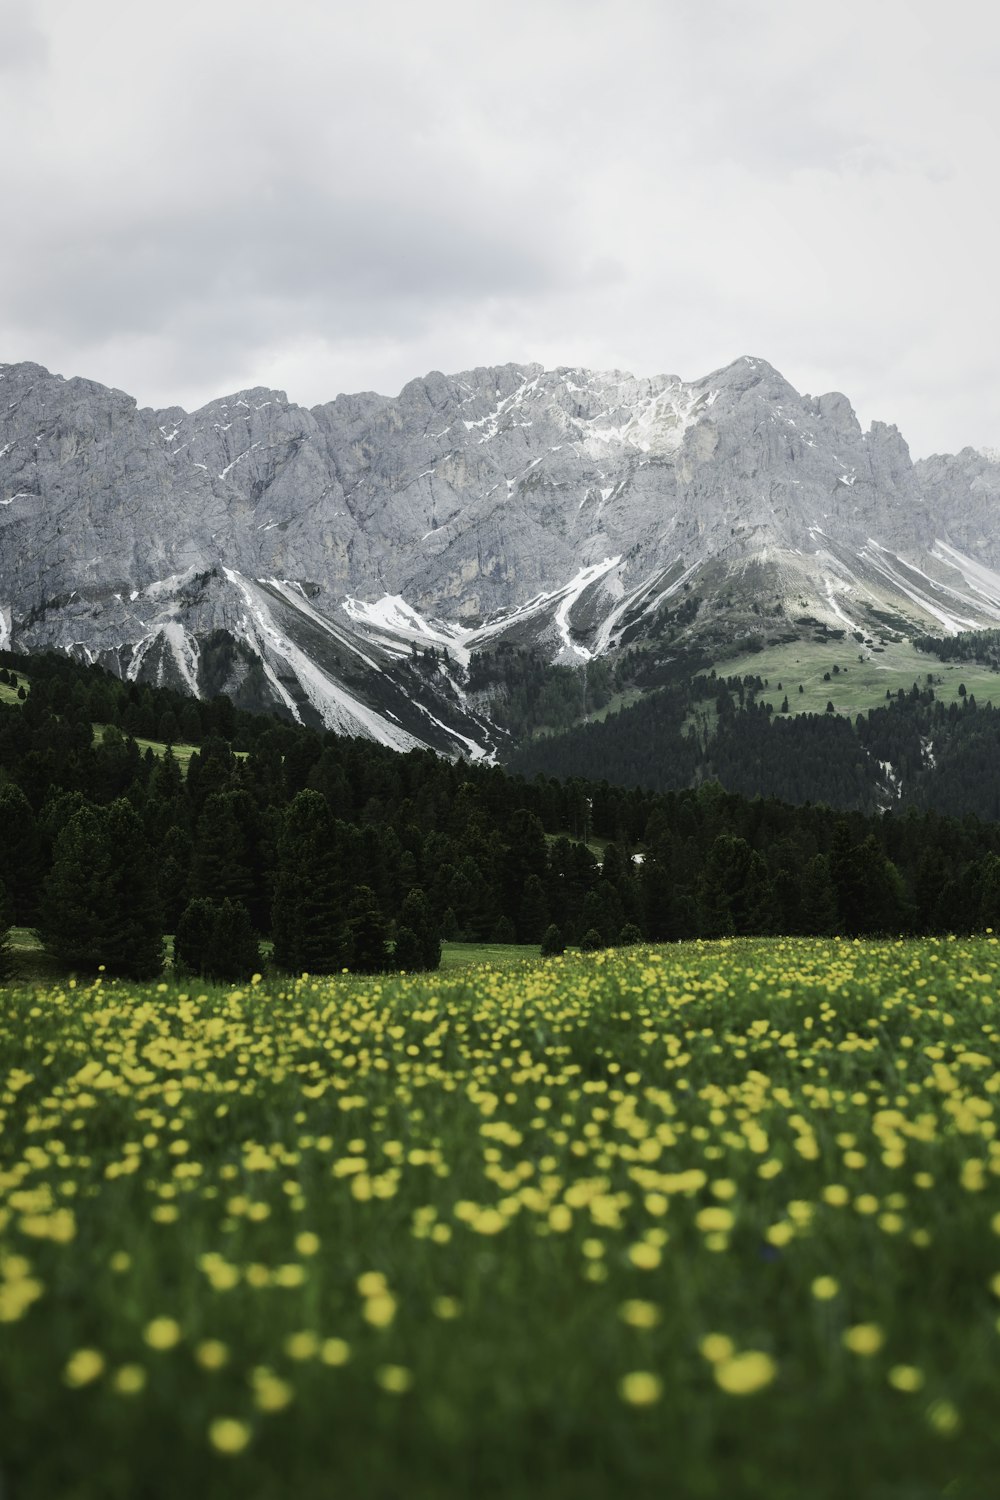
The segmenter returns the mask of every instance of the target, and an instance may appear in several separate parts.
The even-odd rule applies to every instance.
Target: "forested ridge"
[[[608,779],[661,791],[679,790],[713,778],[731,791],[779,798],[792,803],[823,802],[834,808],[867,811],[911,808],[1000,819],[1000,710],[963,694],[960,704],[936,701],[933,687],[914,683],[908,691],[900,689],[884,705],[850,717],[832,712],[792,714],[787,690],[752,677],[720,679],[713,675],[680,681],[649,694],[604,718],[522,744],[506,756],[507,767],[517,774]]]
[[[587,780],[513,776],[498,767],[447,761],[423,751],[408,754],[236,710],[225,697],[201,703],[164,689],[124,682],[62,656],[2,657],[5,674],[27,673],[31,686],[23,700],[0,705],[0,869],[8,922],[36,929],[51,952],[71,969],[148,976],[163,965],[163,933],[175,933],[175,964],[194,972],[236,979],[261,965],[260,939],[272,944],[271,963],[294,973],[434,967],[442,938],[585,945],[751,933],[832,934],[969,931],[1000,924],[1000,826],[967,813],[959,819],[917,808],[871,815],[724,791],[717,781],[665,792]],[[897,763],[920,760],[922,735],[941,707],[919,694],[869,716],[869,730],[831,718],[831,735],[871,733],[877,746],[893,741]],[[981,753],[987,782],[995,716],[969,706],[955,712],[956,733],[940,753],[965,768]],[[767,766],[754,734],[796,733],[795,719],[776,724],[759,706],[736,712],[746,766]],[[194,749],[187,764],[136,743],[175,728]],[[819,735],[817,766],[831,743]],[[798,733],[817,734],[807,718]]]

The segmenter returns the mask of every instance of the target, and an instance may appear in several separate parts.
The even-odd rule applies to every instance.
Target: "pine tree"
[[[153,854],[144,836],[140,819],[131,803],[122,797],[103,810],[106,836],[112,851],[114,897],[112,910],[107,913],[108,927],[104,962],[109,973],[137,979],[149,978],[161,973],[164,957],[162,916]]]
[[[354,972],[372,974],[385,972],[389,965],[389,957],[387,943],[387,925],[374,892],[368,885],[354,886],[349,910],[348,927],[350,938],[350,954],[349,965]]]
[[[402,966],[410,969],[417,967],[423,970],[435,970],[440,966],[441,954],[441,943],[438,928],[424,891],[418,886],[410,890],[403,902],[400,914],[400,925],[410,930],[418,945],[416,965],[412,962]]]
[[[590,952],[600,950],[606,946],[601,935],[596,929],[592,927],[587,930],[581,938],[579,945],[581,952]]]
[[[191,900],[178,921],[174,949],[174,969],[221,982],[244,981],[260,970],[261,958],[258,941],[252,929],[249,914],[243,904],[225,899],[220,902],[201,897]]]
[[[190,878],[192,895],[241,901],[249,906],[255,891],[255,883],[249,823],[253,816],[253,802],[245,792],[212,793],[205,801],[196,828]]]
[[[37,935],[47,950],[68,967],[92,970],[103,964],[108,974],[140,979],[153,977],[161,971],[163,958],[161,919],[153,859],[134,808],[123,798],[106,807],[83,806],[70,817],[56,839],[52,868],[42,890]]]
[[[167,829],[159,847],[158,880],[165,931],[176,932],[176,926],[189,898],[189,876],[192,842],[187,832],[175,824]]]
[[[415,932],[408,925],[400,924],[397,928],[396,938],[392,958],[392,968],[408,972],[416,972],[423,969],[422,946]]]
[[[837,905],[836,892],[831,878],[829,861],[825,855],[817,855],[808,861],[802,874],[799,895],[799,929],[806,935],[825,936],[837,931]]]
[[[20,925],[27,925],[34,921],[45,861],[43,839],[33,809],[20,787],[14,783],[4,783],[0,788],[0,879],[6,887],[13,921]]]
[[[550,924],[546,929],[541,941],[541,956],[545,957],[561,955],[565,952],[565,944],[559,929],[555,924]]]
[[[525,881],[518,914],[517,933],[519,942],[531,944],[539,942],[548,924],[549,914],[544,885],[538,874],[530,874]]]
[[[313,790],[303,790],[294,797],[285,812],[277,846],[277,865],[273,911],[273,955],[275,964],[286,971],[325,974],[337,972],[346,965],[349,947],[343,904],[344,890],[336,855],[334,821],[323,795]]]

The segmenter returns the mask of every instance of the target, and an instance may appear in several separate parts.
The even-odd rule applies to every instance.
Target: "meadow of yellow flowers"
[[[624,951],[428,976],[259,982],[235,991],[99,984],[0,994],[0,1488],[6,1500],[131,1500],[135,1497],[595,1497],[652,1494],[744,1500],[890,1500],[1000,1496],[1000,945],[991,937],[971,942],[732,941]]]

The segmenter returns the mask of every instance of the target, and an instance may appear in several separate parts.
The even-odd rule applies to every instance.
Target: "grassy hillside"
[[[1000,1081],[997,939],[964,943],[746,942],[683,945],[409,979],[288,981],[193,996],[167,983],[0,993],[0,1387],[3,1487],[19,1500],[105,1500],[362,1495],[378,1500],[651,1496],[780,1500],[994,1495],[1000,1458],[996,1416],[1000,1251],[993,1108]]]
[[[787,694],[790,713],[824,713],[828,701],[833,701],[835,712],[853,715],[882,705],[887,692],[909,691],[915,681],[921,687],[932,685],[936,698],[947,704],[958,699],[960,683],[980,702],[1000,704],[1000,673],[972,663],[944,663],[906,643],[887,643],[882,649],[869,652],[850,639],[840,642],[797,641],[719,660],[714,666],[718,677],[757,675],[768,680],[769,686],[761,696],[778,710],[783,696]]]
[[[16,704],[23,701],[18,695],[18,688],[13,687],[6,683],[0,682],[0,704]],[[18,687],[23,687],[26,693],[30,692],[30,679],[17,672]]]

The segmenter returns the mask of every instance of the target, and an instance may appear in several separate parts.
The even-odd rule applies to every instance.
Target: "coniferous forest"
[[[248,977],[266,961],[292,973],[434,968],[442,940],[543,943],[547,950],[735,934],[877,934],[966,932],[1000,925],[1000,827],[963,810],[960,819],[917,808],[868,814],[725,791],[717,780],[667,793],[582,779],[514,776],[495,766],[448,762],[427,751],[402,755],[380,746],[237,711],[225,697],[198,701],[52,655],[2,658],[9,684],[19,670],[30,674],[31,692],[0,707],[0,879],[4,885],[2,925],[33,928],[51,954],[69,970],[150,978],[164,965],[164,934],[173,934],[177,969],[229,981]],[[911,739],[919,757],[920,715],[936,705],[909,700],[880,711],[903,751]],[[990,739],[957,735],[953,752],[965,767],[978,746],[988,776]],[[756,727],[771,719],[754,708],[743,716],[744,766],[754,764]],[[771,726],[804,742],[812,731],[808,719]],[[194,746],[182,757],[139,743],[142,738]],[[977,728],[987,715],[965,707],[958,716]],[[840,719],[839,735],[862,733]]]

